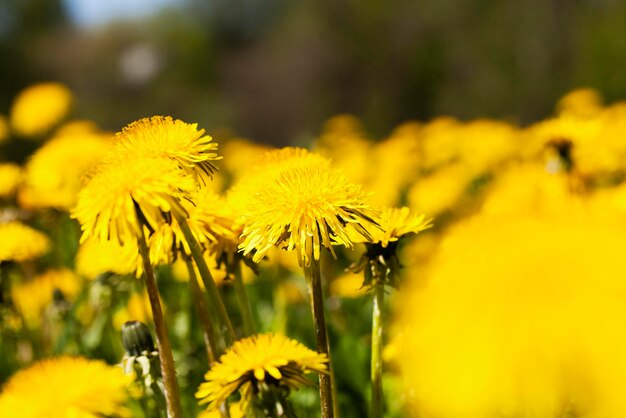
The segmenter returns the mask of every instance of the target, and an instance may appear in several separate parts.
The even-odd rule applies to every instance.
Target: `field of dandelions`
[[[169,417],[469,417],[626,418],[626,246],[626,102],[604,103],[596,91],[581,88],[564,95],[542,121],[524,127],[497,120],[461,121],[448,117],[402,124],[383,138],[372,138],[356,118],[342,114],[327,121],[312,144],[276,149],[239,137],[210,137],[211,128],[165,115],[130,121],[116,133],[100,130],[97,121],[73,119],[73,94],[59,83],[41,83],[21,91],[0,124],[0,418]]]

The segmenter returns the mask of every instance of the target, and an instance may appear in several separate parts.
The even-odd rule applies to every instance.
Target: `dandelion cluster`
[[[626,289],[621,243],[626,235],[626,102],[604,104],[599,93],[589,89],[574,90],[558,101],[554,114],[527,126],[491,119],[463,121],[446,116],[400,124],[384,138],[372,138],[367,122],[345,114],[330,118],[310,145],[278,148],[220,134],[165,115],[133,121],[114,134],[102,131],[93,120],[72,120],[72,93],[55,83],[36,86],[18,95],[0,126],[0,417],[226,416],[335,416],[494,417],[625,417],[621,383],[626,377]],[[18,162],[3,157],[4,148],[31,150]]]

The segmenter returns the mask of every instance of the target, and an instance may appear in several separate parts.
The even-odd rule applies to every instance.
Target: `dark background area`
[[[74,115],[94,120],[114,132],[135,119],[155,114],[169,114],[213,131],[225,129],[258,141],[279,144],[294,143],[317,134],[328,117],[347,112],[360,117],[373,136],[384,136],[397,124],[411,119],[424,120],[443,114],[465,119],[488,117],[526,124],[550,114],[557,99],[571,89],[584,86],[598,89],[608,101],[626,97],[626,2],[615,0],[529,0],[522,2],[486,0],[392,0],[385,2],[369,0],[182,0],[179,6],[159,10],[145,19],[123,20],[96,27],[82,27],[72,23],[64,3],[59,0],[0,0],[0,113],[7,114],[13,95],[32,82],[54,80],[67,84],[78,96]]]

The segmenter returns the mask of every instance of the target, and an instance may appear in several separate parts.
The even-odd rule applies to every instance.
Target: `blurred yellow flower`
[[[259,158],[271,149],[269,146],[259,144],[245,139],[237,138],[226,141],[222,146],[222,151],[224,158],[222,164],[228,173],[237,178],[249,167],[257,162]]]
[[[14,193],[18,186],[22,176],[22,169],[17,164],[9,163],[0,163],[0,199],[7,199],[12,197]]]
[[[14,99],[10,113],[10,122],[12,128],[18,135],[30,138],[33,137],[38,137],[48,132],[57,124],[69,113],[73,99],[72,94],[69,89],[60,83],[48,82],[33,85],[25,89]]]
[[[361,297],[367,294],[369,289],[368,287],[364,285],[362,276],[349,272],[351,273],[345,273],[334,279],[330,283],[330,295],[351,298]]]
[[[44,234],[17,221],[13,221],[6,223],[0,223],[0,237],[3,237],[0,241],[0,262],[5,261],[17,261],[19,262],[39,257],[48,251],[50,244],[48,239]]]
[[[282,335],[269,333],[256,335],[236,341],[220,358],[205,375],[206,382],[201,384],[196,394],[200,404],[206,404],[209,411],[214,410],[220,406],[230,395],[239,390],[242,397],[241,401],[245,406],[252,400],[253,392],[257,390],[257,384],[262,383],[279,386],[288,389],[296,389],[312,383],[303,376],[310,372],[326,373],[328,360],[325,354],[321,354],[309,349],[298,342]]]
[[[557,109],[558,113],[570,113],[579,116],[588,116],[598,112],[602,109],[602,98],[597,90],[590,88],[581,88],[572,91],[560,98],[557,104]]]
[[[128,411],[124,404],[128,396],[125,388],[129,381],[119,366],[110,366],[99,360],[91,360],[79,357],[58,357],[38,362],[12,376],[4,386],[0,398],[0,416],[20,418],[93,418],[101,416],[114,417],[128,417]]]
[[[115,312],[112,319],[113,325],[116,330],[121,330],[124,324],[129,321],[139,321],[143,323],[148,323],[152,321],[152,313],[148,296],[146,291],[141,294],[135,293],[131,294],[125,306]],[[164,313],[165,311],[165,307],[161,299],[161,308]]]
[[[258,263],[273,245],[296,251],[301,264],[309,265],[312,259],[319,260],[322,246],[334,253],[332,245],[354,246],[347,230],[354,229],[362,235],[369,236],[365,226],[374,223],[375,212],[366,203],[366,195],[359,186],[349,183],[342,174],[334,170],[327,159],[297,148],[287,148],[267,153],[261,163],[261,167],[251,171],[231,192],[230,199],[244,216],[245,226],[240,247],[245,256],[255,250],[253,260]]]
[[[620,388],[626,375],[626,283],[622,277],[626,264],[621,245],[624,231],[579,211],[541,217],[509,216],[480,216],[452,230],[442,244],[427,277],[413,277],[410,285],[403,290],[399,321],[404,336],[398,348],[400,361],[413,416],[478,417],[519,417],[560,418],[567,410],[574,417],[611,417],[626,416],[626,401]]]
[[[65,299],[72,301],[80,290],[81,282],[74,272],[68,269],[61,269],[57,270],[51,270],[29,281],[22,282],[17,284],[12,288],[11,293],[15,305],[22,314],[30,327],[38,327],[42,316],[45,310],[52,302],[55,291],[60,291]]]
[[[86,133],[63,136],[58,136],[46,143],[31,156],[26,165],[23,184],[19,193],[19,202],[23,207],[32,208],[50,207],[68,210],[76,204],[77,196],[82,184],[82,178],[85,172],[96,164],[110,148],[110,141],[104,135],[96,133]]]
[[[102,241],[95,239],[89,239],[80,245],[76,256],[75,263],[76,272],[82,276],[91,280],[95,279],[100,275],[106,273],[113,273],[119,275],[126,275],[135,272],[137,265],[141,262],[138,258],[138,250],[136,245],[127,244],[123,246],[115,241]]]

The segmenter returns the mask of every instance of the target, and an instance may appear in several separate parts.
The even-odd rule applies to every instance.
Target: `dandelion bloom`
[[[36,277],[32,280],[20,283],[14,286],[11,291],[12,298],[18,310],[21,312],[29,326],[36,327],[40,324],[40,320],[46,308],[52,303],[54,292],[58,291],[68,300],[73,301],[80,290],[81,284],[80,280],[72,270],[66,269],[60,269],[56,270],[50,270],[43,274]]]
[[[15,99],[11,107],[10,118],[11,125],[14,131],[19,135],[26,137],[33,137],[45,134],[49,131],[67,115],[71,107],[72,101],[72,94],[67,87],[59,83],[50,82],[48,83],[42,83],[31,86],[22,91]]]
[[[188,216],[186,220],[193,235],[200,246],[205,250],[221,241],[232,242],[237,242],[238,235],[235,234],[234,225],[236,221],[235,217],[223,198],[209,188],[203,186],[191,192],[188,199],[182,200],[181,204]],[[174,219],[168,224],[164,224],[150,237],[150,257],[154,260],[172,262],[179,251],[187,255],[191,255],[191,251],[178,222]]]
[[[19,202],[23,207],[32,208],[50,207],[67,210],[76,204],[77,195],[82,185],[81,181],[83,174],[97,162],[109,150],[110,142],[106,136],[98,133],[78,133],[58,136],[47,142],[31,156],[25,167],[24,181],[19,193]]]
[[[376,212],[370,208],[366,202],[367,196],[359,186],[349,183],[344,176],[332,168],[329,160],[300,148],[286,148],[266,153],[260,164],[243,178],[230,194],[230,200],[243,215],[245,222],[240,248],[245,256],[255,250],[254,261],[259,262],[273,245],[296,251],[302,265],[310,265],[311,259],[319,260],[321,248],[325,247],[333,253],[332,245],[354,246],[348,230],[355,230],[366,237],[370,236],[364,225],[375,224]]]
[[[7,261],[17,261],[19,262],[39,257],[48,251],[50,244],[48,239],[44,234],[17,221],[13,221],[6,223],[0,223],[0,237],[3,237],[0,241],[0,262]]]
[[[365,241],[362,237],[356,236],[354,241],[363,242],[369,242],[373,244],[377,244],[384,248],[388,247],[389,243],[394,242],[407,235],[418,233],[432,227],[432,219],[428,218],[423,214],[411,213],[408,207],[397,208],[389,207],[382,210],[378,220],[380,228],[370,228],[371,237],[371,241]]]
[[[91,236],[103,241],[114,240],[122,244],[129,242],[135,243],[140,230],[138,225],[137,212],[143,217],[142,221],[155,231],[161,223],[168,221],[163,215],[175,208],[184,212],[179,200],[189,195],[197,186],[193,178],[184,172],[173,160],[157,157],[146,157],[133,159],[111,156],[106,162],[100,165],[79,194],[77,206],[72,210],[72,216],[80,222],[83,231],[81,242],[85,242]]]
[[[17,164],[9,163],[0,163],[0,199],[4,198],[8,198],[12,197],[18,185],[22,175],[22,170]]]
[[[77,273],[89,279],[95,279],[100,275],[106,273],[112,273],[120,275],[132,274],[140,263],[138,257],[138,250],[136,245],[128,244],[124,246],[115,241],[102,241],[95,239],[89,239],[81,245],[76,256],[75,263]]]
[[[168,116],[154,116],[150,118],[144,118],[132,123],[115,135],[116,148],[115,153],[121,154],[128,153],[132,158],[157,157],[164,157],[174,160],[184,169],[201,177],[210,176],[217,168],[210,162],[221,158],[216,152],[218,145],[212,142],[212,138],[205,134],[204,129],[197,130],[197,124],[189,124],[182,121],[173,119]]]
[[[555,215],[482,215],[458,226],[448,233],[425,276],[415,277],[403,291],[398,318],[403,337],[398,346],[398,364],[404,376],[407,396],[414,416],[461,417],[522,417],[557,418],[565,415],[585,417],[626,417],[626,400],[623,395],[622,383],[626,377],[626,284],[621,273],[626,269],[622,246],[624,232],[623,227],[607,219],[607,209],[598,219],[574,206]]]
[[[219,407],[235,391],[240,390],[244,404],[251,402],[257,383],[263,382],[273,385],[277,385],[287,389],[296,389],[312,383],[303,376],[309,372],[327,373],[327,355],[315,352],[296,341],[279,334],[258,334],[257,335],[237,341],[220,358],[205,375],[206,382],[201,384],[196,394],[201,404],[207,403],[209,411]]]
[[[114,417],[128,416],[128,410],[123,406],[127,398],[126,386],[129,380],[123,373],[120,367],[110,366],[101,361],[77,357],[60,357],[41,361],[14,374],[4,386],[0,395],[0,416],[5,417],[34,418],[56,418],[105,416]]]

